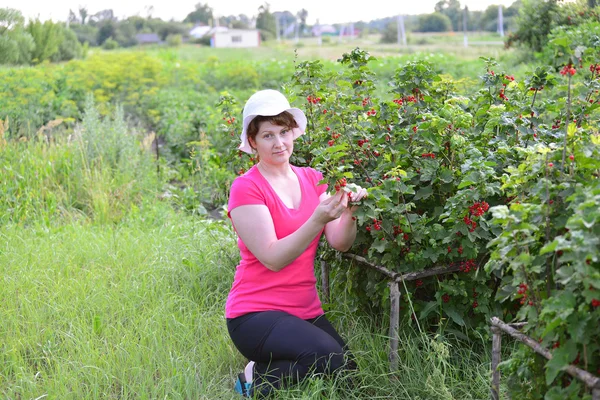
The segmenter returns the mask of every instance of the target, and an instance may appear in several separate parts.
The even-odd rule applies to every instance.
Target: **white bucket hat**
[[[307,122],[306,116],[301,109],[291,107],[288,101],[283,94],[275,90],[268,90],[257,91],[248,100],[245,105],[243,112],[243,129],[240,137],[241,141],[239,149],[247,153],[253,154],[253,150],[249,143],[247,135],[248,124],[257,116],[274,116],[286,111],[290,113],[294,118],[299,127],[292,130],[294,139],[305,133]]]

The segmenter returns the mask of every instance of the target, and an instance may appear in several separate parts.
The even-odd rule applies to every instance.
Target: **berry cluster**
[[[420,280],[416,280],[416,286],[417,288],[423,285],[423,281],[419,279]]]
[[[474,221],[470,219],[468,215],[466,215],[463,219],[464,223],[468,226],[469,226],[469,232],[473,232],[476,228],[477,227],[477,223]]]
[[[467,259],[469,260],[462,261],[460,262],[459,269],[461,272],[468,273],[472,270],[476,271],[477,269],[477,265],[475,261],[475,259]]]
[[[598,64],[591,64],[589,70],[593,73],[600,74],[600,63]]]
[[[336,191],[336,192],[347,185],[347,181],[345,177],[337,181],[337,182],[334,187]]]
[[[435,159],[435,154],[433,153],[424,153],[420,156],[423,158],[428,158]]]
[[[381,221],[378,220],[374,218],[373,221],[373,225],[376,231],[377,229],[377,231],[381,230]]]
[[[570,62],[568,65],[564,66],[562,70],[561,69],[560,74],[565,76],[568,74],[572,76],[575,75],[576,71],[576,70]]]
[[[235,117],[230,117],[232,118],[223,118],[223,121],[224,119],[227,123],[228,124],[233,124],[235,121]]]
[[[561,125],[560,126],[561,121],[560,120],[556,120],[554,124],[552,125],[552,129],[560,129]]]
[[[515,80],[514,76],[510,75],[506,75],[505,78],[505,79],[509,81],[513,81]]]
[[[600,306],[600,300],[596,299],[592,299],[591,306],[592,304],[592,307],[596,308]]]
[[[415,124],[412,129],[414,133],[417,133],[418,129],[418,128]]]
[[[308,96],[307,97],[307,101],[312,104],[316,104],[320,102],[321,100],[321,98],[319,97],[315,97],[310,95]]]
[[[362,105],[363,107],[368,105],[370,99],[368,96],[366,99],[365,97],[362,101]]]
[[[393,234],[395,237],[399,235],[399,234],[404,232],[403,231],[399,226],[394,225],[393,228]]]
[[[508,98],[505,94],[505,90],[506,89],[502,88],[499,93],[499,99],[500,97],[503,101],[507,101],[508,99]]]
[[[522,296],[520,300],[520,304],[524,305],[527,302],[530,306],[534,304],[532,300],[527,301],[528,294],[529,293],[527,293],[529,289],[527,284],[523,283],[521,283],[517,292],[518,294]]]
[[[489,205],[487,202],[483,201],[481,202],[476,202],[471,206],[469,207],[469,211],[471,215],[478,217],[484,214],[489,209]]]
[[[448,294],[444,294],[442,297],[442,301],[445,303],[448,303],[450,300],[450,296]]]
[[[367,116],[375,116],[377,113],[375,109],[373,107],[371,110],[367,111]]]
[[[406,96],[402,98],[393,100],[393,102],[399,106],[401,106],[406,102],[411,102],[415,104],[418,102],[419,98],[422,99],[423,97],[423,95],[421,94],[418,99],[416,96],[412,95]]]

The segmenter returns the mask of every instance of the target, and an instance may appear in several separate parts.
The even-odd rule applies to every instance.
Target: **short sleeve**
[[[312,169],[315,181],[315,184],[317,189],[317,193],[319,196],[326,192],[328,187],[328,184],[323,184],[319,185],[318,183],[324,178],[322,173],[321,172],[314,169]]]
[[[230,191],[228,206],[228,215],[230,218],[230,212],[237,207],[244,205],[266,205],[266,203],[264,195],[256,184],[252,180],[245,177],[238,177],[233,181]]]

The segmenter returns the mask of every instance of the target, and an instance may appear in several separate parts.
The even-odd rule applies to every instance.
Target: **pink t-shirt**
[[[233,284],[226,303],[226,318],[234,318],[252,312],[272,310],[284,311],[303,319],[315,318],[323,313],[316,287],[316,280],[314,272],[314,261],[322,230],[298,258],[278,272],[270,271],[251,253],[238,236],[238,241],[241,257],[241,261],[236,270]],[[241,205],[265,205],[270,212],[278,240],[284,238],[297,230],[309,219],[319,203],[319,196],[326,191],[328,185],[317,185],[322,178],[322,174],[314,169],[291,166],[298,178],[302,194],[300,206],[296,209],[289,208],[284,204],[255,165],[249,171],[234,180],[230,192],[228,208],[229,212]]]

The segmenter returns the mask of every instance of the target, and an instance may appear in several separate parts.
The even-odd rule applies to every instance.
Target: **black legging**
[[[250,394],[268,395],[273,389],[280,388],[283,382],[295,383],[305,377],[312,368],[314,372],[328,374],[343,369],[357,369],[345,343],[324,315],[308,320],[304,320],[285,312],[277,311],[265,311],[246,314],[237,318],[227,319],[227,326],[231,339],[242,355],[255,362],[252,388]],[[344,361],[345,354],[350,361]]]

